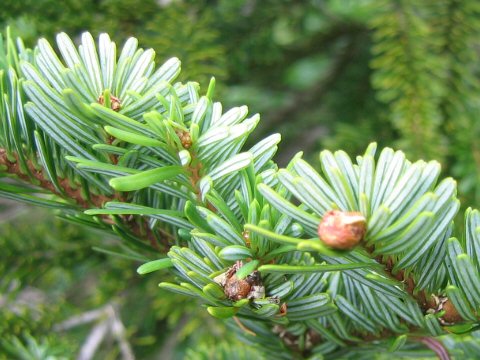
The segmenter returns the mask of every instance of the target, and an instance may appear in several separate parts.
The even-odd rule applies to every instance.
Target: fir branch
[[[390,106],[390,121],[393,127],[399,131],[402,136],[400,147],[407,149],[408,153],[417,158],[431,158],[442,159],[445,153],[445,142],[444,135],[440,132],[441,118],[438,107],[441,87],[441,73],[442,65],[438,59],[432,55],[437,51],[437,43],[425,15],[425,4],[407,0],[400,1],[382,1],[379,14],[372,19],[371,25],[375,30],[373,38],[376,44],[372,48],[374,57],[371,64],[374,69],[372,84],[378,91],[378,98]]]
[[[474,195],[476,203],[480,198],[480,190],[477,185],[478,171],[480,164],[480,151],[476,140],[480,131],[477,124],[478,100],[480,85],[474,64],[477,58],[476,49],[480,28],[477,21],[480,11],[479,3],[449,0],[439,3],[433,2],[431,6],[436,13],[432,27],[436,30],[435,34],[441,41],[442,46],[439,50],[439,56],[445,59],[443,68],[444,74],[443,86],[444,90],[438,106],[442,114],[444,133],[453,135],[454,140],[450,140],[449,147],[450,158],[449,163],[455,175],[459,176],[460,187],[463,191]]]
[[[68,202],[72,202],[81,208],[85,209],[89,209],[93,206],[102,208],[104,204],[111,201],[120,201],[124,199],[124,195],[115,192],[113,196],[108,196],[89,193],[87,200],[80,185],[73,187],[69,179],[64,179],[58,178],[58,182],[61,186],[62,192],[59,192],[52,182],[45,177],[42,170],[37,169],[31,160],[27,160],[28,169],[31,176],[24,173],[20,168],[18,161],[13,162],[9,160],[7,153],[5,149],[0,149],[0,166],[4,167],[6,173],[10,174],[27,183],[41,188]],[[173,239],[172,235],[165,231],[160,229],[160,237],[155,234],[145,223],[144,219],[137,220],[131,217],[122,217],[123,222],[135,237],[147,239],[154,249],[160,250],[159,243],[161,244],[164,252],[168,251],[169,247]],[[115,223],[107,216],[102,216],[101,219],[106,225],[112,225]],[[18,159],[18,156],[12,155]]]
[[[31,183],[60,197],[73,202],[83,208],[88,209],[93,205],[99,207],[100,207],[105,203],[115,199],[103,195],[89,194],[89,199],[87,200],[82,193],[80,186],[76,187],[73,187],[68,179],[64,179],[58,178],[58,181],[62,186],[63,193],[60,193],[50,181],[44,176],[42,171],[37,169],[31,160],[27,160],[28,170],[32,177],[31,177],[21,171],[19,164],[17,155],[12,155],[18,160],[14,162],[10,161],[8,157],[5,149],[0,149],[0,165],[4,167],[6,173],[11,174],[28,183]]]
[[[438,296],[434,294],[429,294],[425,289],[416,289],[416,283],[413,274],[407,274],[405,270],[400,270],[394,273],[393,269],[395,265],[394,260],[390,257],[377,256],[375,258],[378,263],[384,266],[385,271],[391,278],[402,282],[405,286],[405,291],[418,303],[424,314],[431,313],[436,314],[443,310],[443,316],[439,319],[444,319],[443,321],[447,323],[459,322],[463,321],[455,307],[447,296],[441,296],[441,301]],[[367,248],[368,253],[373,253],[374,249],[372,248]],[[413,327],[409,327],[412,331]]]

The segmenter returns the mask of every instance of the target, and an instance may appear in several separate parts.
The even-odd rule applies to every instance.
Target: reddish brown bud
[[[239,279],[236,275],[236,273],[243,265],[242,261],[238,261],[224,273],[214,278],[214,281],[221,285],[227,298],[231,300],[236,301],[247,298],[248,299],[259,299],[265,297],[265,288],[262,284],[260,273],[256,270],[243,279]]]
[[[232,275],[231,277],[227,279],[224,289],[225,295],[230,299],[234,301],[238,301],[238,300],[246,298],[250,292],[252,285],[245,280],[241,280],[236,277],[236,275]]]
[[[366,219],[360,212],[346,212],[333,210],[327,212],[320,223],[318,229],[318,234],[321,240],[327,245],[336,249],[351,249],[363,239],[366,231]]]
[[[446,311],[442,317],[443,321],[451,324],[460,322],[463,320],[462,318],[450,300],[447,300],[444,304],[443,302],[442,310]]]

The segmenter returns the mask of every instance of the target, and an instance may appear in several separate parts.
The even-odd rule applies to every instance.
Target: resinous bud
[[[347,212],[335,210],[326,212],[318,227],[318,233],[320,240],[332,248],[345,250],[350,249],[357,245],[364,237],[366,230],[366,218],[359,212]]]

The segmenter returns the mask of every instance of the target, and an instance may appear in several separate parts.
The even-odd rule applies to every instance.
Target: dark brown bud
[[[333,210],[326,213],[319,224],[318,231],[319,238],[327,245],[336,249],[351,249],[363,239],[366,231],[366,219],[360,212],[346,212]]]

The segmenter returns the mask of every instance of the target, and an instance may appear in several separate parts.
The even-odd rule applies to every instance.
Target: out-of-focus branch
[[[319,103],[322,98],[345,70],[349,64],[355,60],[354,56],[357,42],[357,36],[353,36],[343,49],[333,59],[331,68],[326,72],[326,76],[307,89],[293,94],[285,105],[270,113],[265,122],[269,128],[273,127],[288,120],[293,118],[296,113],[301,111],[315,103]]]
[[[364,24],[353,22],[343,22],[339,21],[334,23],[331,27],[324,31],[319,32],[312,36],[306,41],[302,42],[298,45],[292,46],[286,49],[285,53],[287,59],[285,65],[290,65],[300,59],[319,53],[324,52],[326,48],[333,45],[341,38],[352,38],[365,33],[369,30],[367,28]]]
[[[175,328],[171,331],[169,335],[164,342],[160,352],[157,357],[159,359],[169,360],[173,359],[173,351],[179,340],[179,334],[181,331],[187,324],[190,319],[190,317],[184,314],[176,324]]]
[[[77,360],[89,360],[93,359],[95,354],[102,343],[108,336],[112,336],[118,343],[121,355],[123,360],[134,360],[135,358],[131,347],[127,339],[125,328],[119,316],[116,304],[108,304],[101,308],[83,313],[70,318],[54,326],[54,331],[64,331],[69,330],[75,327],[96,321],[97,323],[92,329],[81,347]]]
[[[110,326],[109,321],[104,321],[97,324],[92,330],[84,342],[77,357],[77,360],[92,360],[99,347],[108,333]]]
[[[122,356],[124,360],[134,360],[135,358],[131,347],[128,341],[127,342],[127,337],[126,330],[121,320],[118,315],[118,311],[114,311],[113,314],[111,326],[111,330],[113,334],[118,342]]]
[[[108,310],[111,305],[106,306],[95,310],[88,311],[78,315],[72,317],[60,323],[55,325],[53,329],[55,331],[67,331],[75,327],[99,320],[103,317],[108,317]]]

